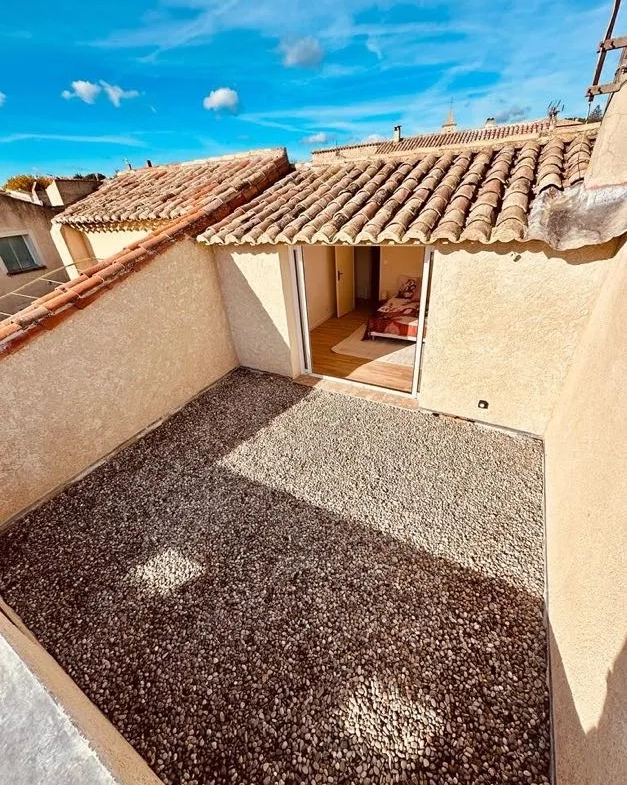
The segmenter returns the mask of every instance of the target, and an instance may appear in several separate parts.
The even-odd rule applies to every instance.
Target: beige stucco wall
[[[29,202],[16,199],[0,194],[0,236],[11,234],[28,234],[33,242],[40,261],[50,270],[61,267],[62,262],[50,235],[50,222],[56,211]],[[14,290],[41,276],[46,273],[46,269],[41,269],[9,276],[0,264],[0,295]]]
[[[49,184],[45,190],[51,205],[58,206],[68,206],[96,190],[100,186],[100,182],[92,179],[55,179]]]
[[[300,373],[298,346],[297,320],[288,249],[284,246],[268,246],[250,247],[246,246],[224,247],[216,246],[213,251],[217,260],[221,286],[233,338],[240,364],[247,367],[293,377]]]
[[[403,276],[414,277],[421,277],[424,254],[424,247],[420,246],[381,246],[380,269],[379,294],[380,299],[385,291],[388,298],[397,294],[399,277]]]
[[[146,222],[145,226],[141,228],[106,230],[83,230],[72,225],[55,223],[52,225],[51,236],[71,279],[77,277],[81,271],[97,262],[106,259],[122,250],[131,243],[144,238],[155,228],[156,224]]]
[[[90,246],[92,255],[99,261],[107,258],[118,252],[131,243],[142,239],[148,235],[152,230],[152,225],[146,225],[146,228],[136,229],[121,229],[113,231],[107,231],[103,230],[95,231],[91,230],[83,232],[85,239]]]
[[[625,482],[627,477],[627,327],[625,320],[627,297],[627,246],[623,247],[610,269],[574,357],[573,363],[545,434],[546,476],[546,514],[549,620],[552,634],[551,659],[558,785],[623,785],[627,780],[627,495]]]
[[[212,253],[192,240],[180,242],[102,294],[98,299],[49,330],[37,335],[16,352],[0,360],[0,523],[41,499],[159,419],[172,412],[237,365]]]
[[[590,163],[585,175],[585,184],[587,188],[592,188],[610,185],[627,184],[627,145],[625,138],[627,131],[627,76],[623,76],[623,85],[619,91],[611,95],[607,109],[603,119],[597,140],[594,146]]]
[[[616,243],[600,247],[591,247],[558,254],[539,244],[514,246],[449,245],[436,247],[433,267],[429,310],[420,389],[420,405],[426,408],[541,435],[545,429],[571,363],[574,351],[608,269]],[[488,401],[488,410],[478,408],[479,399]]]
[[[333,246],[304,246],[303,251],[303,262],[305,277],[307,300],[307,312],[310,331],[336,314],[335,266]]]

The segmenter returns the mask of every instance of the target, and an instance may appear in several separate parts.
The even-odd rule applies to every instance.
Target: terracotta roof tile
[[[153,210],[153,215],[169,215],[169,219],[141,240],[133,242],[116,254],[83,270],[78,278],[59,286],[14,315],[0,322],[0,354],[11,352],[14,345],[20,344],[40,326],[45,328],[46,321],[72,307],[83,308],[94,297],[124,276],[137,265],[161,252],[165,247],[188,235],[194,238],[212,222],[223,220],[233,211],[240,212],[247,201],[260,195],[264,189],[278,181],[292,170],[285,149],[272,151],[256,152],[234,158],[224,158],[202,163],[207,171],[191,164],[182,164],[175,167],[156,167],[129,174],[150,173],[148,179],[151,186],[160,182],[167,185],[168,194],[162,194],[164,210]],[[137,216],[140,201],[146,193],[139,176],[127,182],[126,175],[111,182],[120,181],[124,187],[109,189],[111,201],[106,208],[107,220],[129,220],[129,216]],[[81,215],[84,222],[95,222],[102,202],[90,198],[107,189],[104,187],[71,208],[84,204],[84,212],[72,212],[73,216]],[[131,199],[128,207],[116,206],[124,193]],[[188,178],[200,177],[200,186]],[[169,170],[175,168],[179,174],[175,178]],[[154,189],[150,191],[150,198],[157,199]],[[173,202],[172,191],[177,191],[177,197]],[[68,220],[67,211],[60,218]]]
[[[200,239],[214,244],[319,243],[372,244],[471,240],[485,243],[526,239],[529,214],[535,198],[546,189],[563,189],[581,180],[588,165],[596,132],[587,130],[574,137],[519,141],[475,149],[435,151],[401,158],[377,158],[304,164],[243,207],[208,228]]]
[[[460,149],[480,145],[495,145],[515,140],[520,141],[546,138],[556,133],[563,137],[575,135],[583,130],[598,131],[599,122],[587,123],[577,120],[560,119],[553,121],[546,117],[541,119],[511,124],[497,124],[478,128],[443,130],[403,138],[399,141],[386,140],[314,150],[312,156],[315,162],[362,157],[373,157],[402,155],[412,152],[426,152],[430,150]]]
[[[55,218],[56,222],[85,226],[113,223],[124,223],[142,221],[169,221],[187,216],[191,212],[199,210],[210,211],[232,198],[233,193],[250,190],[258,192],[260,170],[287,157],[285,151],[281,148],[175,164],[146,167],[140,169],[121,172],[116,176],[103,182],[100,188],[67,208]],[[268,172],[267,183],[274,182],[275,178]]]

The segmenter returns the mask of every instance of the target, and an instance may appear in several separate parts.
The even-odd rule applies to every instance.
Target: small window
[[[19,235],[7,237],[0,237],[0,259],[6,268],[8,274],[12,274],[41,268],[42,266],[35,257],[28,244],[25,236]]]

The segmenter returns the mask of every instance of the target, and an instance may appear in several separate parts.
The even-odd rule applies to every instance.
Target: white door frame
[[[296,321],[298,336],[298,343],[301,373],[308,374],[313,374],[309,324],[307,306],[304,267],[302,246],[289,246],[289,252],[291,261],[290,265],[293,289],[295,293],[294,302],[296,314]]]
[[[337,382],[336,378],[314,373],[313,368],[306,294],[303,254],[301,246],[289,246],[290,263],[293,290],[295,291],[294,304],[298,336],[299,354],[302,373]],[[411,392],[407,393],[390,389],[387,392],[407,398],[417,398],[420,382],[427,300],[430,280],[430,275],[433,259],[433,246],[425,246],[424,252],[418,326]],[[381,391],[380,387],[343,378],[341,381],[374,390]]]
[[[433,246],[426,246],[424,250],[424,259],[422,275],[419,314],[417,332],[416,347],[412,380],[411,396],[417,399],[421,372],[421,367],[423,352],[424,334],[426,314],[427,300],[429,287],[430,271],[433,260]]]

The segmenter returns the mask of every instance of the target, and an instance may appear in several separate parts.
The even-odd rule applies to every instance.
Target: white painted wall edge
[[[162,785],[161,781],[152,771],[147,764],[65,672],[57,662],[52,658],[26,629],[16,615],[11,611],[12,622],[0,609],[0,634],[30,671],[69,718],[80,734],[84,737],[103,765],[119,785]]]

